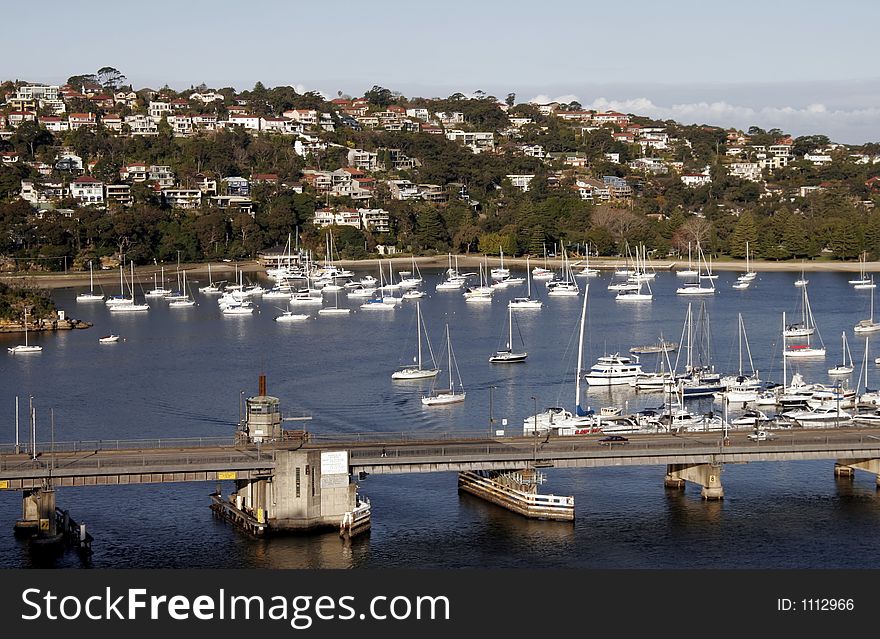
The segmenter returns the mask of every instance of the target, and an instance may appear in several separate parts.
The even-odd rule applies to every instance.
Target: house
[[[530,191],[529,190],[530,183],[535,176],[534,174],[508,174],[506,177],[514,187],[518,188],[524,192]]]
[[[538,104],[534,104],[538,110],[541,115],[551,115],[557,111],[560,105],[558,102],[549,102],[551,103]]]
[[[56,156],[55,169],[59,171],[66,171],[77,174],[81,174],[84,170],[84,166],[82,158],[69,151],[61,151]]]
[[[351,226],[360,230],[362,224],[361,217],[357,210],[351,209],[320,209],[315,211],[313,218],[313,224],[317,227],[325,227],[330,225],[345,226]]]
[[[150,101],[148,108],[148,115],[155,120],[162,120],[160,119],[173,111],[170,102],[162,101]]]
[[[421,192],[419,188],[409,180],[390,180],[386,183],[388,184],[392,199],[404,201],[409,200],[416,200],[421,199]]]
[[[628,132],[613,132],[612,135],[612,139],[617,142],[620,142],[626,144],[631,144],[635,143],[635,134]]]
[[[173,135],[177,137],[186,137],[192,135],[194,131],[193,121],[191,116],[183,115],[169,115],[166,119],[172,130]]]
[[[116,133],[122,132],[123,120],[118,114],[106,114],[101,119],[101,124],[107,129]]]
[[[217,116],[213,114],[200,114],[192,117],[193,126],[202,130],[213,131],[217,128]]]
[[[105,199],[108,204],[114,204],[122,206],[129,206],[133,204],[134,200],[131,194],[131,186],[127,184],[107,184],[105,187]]]
[[[151,165],[149,168],[148,180],[163,188],[172,187],[175,183],[175,178],[170,166],[156,165]]]
[[[444,135],[444,129],[439,126],[428,124],[420,124],[420,132],[429,134],[438,135]]]
[[[201,207],[202,192],[198,189],[170,188],[161,188],[161,196],[164,203],[172,208],[183,209],[195,209]]]
[[[408,108],[404,110],[407,117],[415,118],[426,122],[429,120],[430,116],[429,112],[427,108]]]
[[[575,110],[573,111],[556,111],[555,116],[564,121],[575,122],[591,122],[595,112],[587,110]],[[511,118],[512,123],[514,118]]]
[[[519,128],[526,125],[534,123],[533,118],[524,116],[510,116],[509,120],[511,124],[514,128]]]
[[[827,165],[832,163],[833,159],[829,154],[815,151],[811,153],[806,153],[804,156],[804,160],[811,162],[815,166],[822,166]]]
[[[70,196],[70,187],[60,182],[56,183],[51,183],[47,182],[40,185],[36,185],[31,181],[22,180],[21,183],[20,197],[35,207],[39,208],[41,207],[45,208],[48,204],[61,200]]]
[[[211,205],[223,210],[241,213],[246,213],[252,217],[255,216],[253,209],[253,202],[249,197],[234,195],[218,195],[210,197]]]
[[[173,111],[179,111],[184,110],[189,108],[189,100],[184,98],[178,98],[171,101],[170,104]]]
[[[104,186],[103,182],[88,176],[80,176],[70,183],[70,196],[85,205],[100,204],[104,204]]]
[[[758,161],[762,169],[766,168],[772,170],[786,167],[788,165],[790,158],[786,156],[771,156],[760,158]]]
[[[7,119],[8,125],[12,128],[18,128],[23,122],[36,120],[36,113],[29,111],[12,111],[7,114]]]
[[[151,136],[158,135],[158,126],[155,120],[147,116],[140,114],[124,116],[124,126],[127,127],[131,135],[144,136]]]
[[[147,165],[143,163],[133,163],[122,167],[120,170],[120,179],[139,183],[146,182],[149,176],[149,173]]]
[[[710,184],[712,181],[711,176],[707,173],[686,173],[679,176],[682,183],[689,187],[698,187]]]
[[[238,114],[230,114],[228,121],[228,126],[239,126],[247,130],[260,131],[260,118],[261,117],[245,113]]]
[[[727,166],[730,175],[743,179],[756,182],[762,181],[762,172],[760,164],[757,162],[735,162]]]
[[[279,181],[278,174],[268,173],[265,174],[261,173],[252,174],[251,179],[252,184],[266,184],[277,185]]]
[[[662,175],[668,173],[668,168],[660,158],[644,157],[633,159],[628,165],[630,168],[654,175]]]
[[[319,117],[317,110],[305,109],[291,109],[283,112],[282,116],[293,120],[307,126],[314,126],[318,125]]]
[[[69,127],[72,132],[82,127],[93,128],[98,124],[94,113],[70,113],[68,116]]]
[[[131,107],[136,105],[138,98],[137,94],[132,91],[119,91],[114,94],[114,103],[123,105]]]
[[[620,153],[603,153],[603,157],[606,161],[618,164],[620,163]]]
[[[360,149],[353,149],[348,152],[347,158],[349,166],[353,166],[357,168],[368,170],[375,170],[378,165],[378,154]]]
[[[420,165],[419,161],[404,154],[400,149],[383,147],[377,150],[381,162],[376,166],[381,169],[392,170],[408,170]]]
[[[319,125],[321,129],[326,131],[331,132],[335,131],[336,125],[335,121],[330,113],[321,113],[320,116]]]
[[[604,183],[594,179],[588,178],[580,178],[575,181],[574,189],[578,192],[579,197],[583,200],[593,202],[607,202],[611,200],[610,190]]]
[[[287,128],[288,123],[293,122],[288,118],[264,117],[260,117],[260,130],[267,132],[271,132],[283,134],[288,133]]]
[[[443,186],[434,184],[419,184],[418,186],[421,192],[421,196],[422,200],[432,203],[443,203],[449,200],[449,194]]]
[[[103,93],[90,97],[93,104],[102,109],[111,109],[115,107],[115,101],[113,95],[103,94]]]
[[[463,144],[469,147],[475,154],[487,150],[494,150],[494,134],[491,132],[466,132],[462,130],[450,130],[445,133],[446,139]]]
[[[627,182],[624,178],[613,176],[603,176],[603,184],[608,190],[609,194],[612,199],[626,199],[631,197],[633,193],[632,187]]]
[[[190,100],[194,100],[206,104],[217,101],[221,102],[224,101],[224,95],[211,91],[207,91],[205,92],[198,92],[192,93],[189,97]]]
[[[444,125],[461,124],[465,123],[464,114],[460,112],[437,112],[435,115],[438,120]]]
[[[20,159],[19,153],[14,151],[7,151],[5,152],[0,152],[0,163],[5,164],[9,164],[18,163]]]
[[[593,114],[592,122],[598,125],[614,124],[622,126],[628,125],[630,121],[630,117],[627,115],[613,111],[608,111],[606,112]]]
[[[389,212],[383,209],[375,209],[359,208],[358,212],[361,218],[362,226],[366,229],[376,233],[386,233],[390,232],[390,216]]]
[[[250,184],[248,180],[242,177],[236,176],[232,176],[230,177],[224,178],[220,181],[226,186],[224,190],[226,195],[243,196],[250,196]]]
[[[519,148],[525,156],[532,157],[540,159],[544,159],[548,156],[546,151],[543,146],[539,145],[524,145]]]
[[[327,144],[319,139],[304,135],[300,135],[299,139],[295,140],[294,145],[294,151],[302,157],[304,157],[312,153],[324,151],[327,149]]]
[[[195,185],[204,195],[212,196],[217,194],[217,181],[202,174],[197,174],[194,179]]]

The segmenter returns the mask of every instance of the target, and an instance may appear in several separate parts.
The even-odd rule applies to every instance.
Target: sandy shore
[[[753,270],[760,272],[816,272],[820,271],[841,272],[860,272],[861,264],[857,261],[846,262],[834,261],[780,262],[753,260],[749,263]],[[21,284],[49,289],[89,285],[89,272],[69,272],[65,273],[36,273],[1,275],[0,281],[9,284]],[[208,263],[203,263],[181,264],[181,269],[187,271],[187,282],[193,285],[205,285],[208,281]],[[94,272],[95,285],[115,293],[119,286],[119,270]],[[217,262],[210,265],[212,278],[215,282],[235,279],[236,267],[235,263]],[[161,278],[161,268],[151,265],[135,268],[135,282],[142,286],[152,286],[154,277]],[[658,271],[672,271],[688,267],[687,260],[648,260],[648,267]],[[590,267],[604,270],[612,270],[626,265],[626,261],[620,258],[590,258]],[[370,271],[378,269],[378,261],[374,258],[366,260],[339,260],[334,263],[353,269]],[[448,256],[415,257],[415,261],[420,268],[448,267]],[[717,271],[745,271],[745,261],[734,260],[712,261],[712,270]],[[458,256],[459,269],[476,269],[486,256],[471,254]],[[238,262],[237,267],[247,275],[266,270],[258,261]],[[407,270],[412,263],[412,256],[390,258],[396,271]],[[165,282],[171,288],[176,287],[176,266],[165,266]],[[504,258],[505,265],[524,268],[527,262],[526,258]],[[880,272],[880,262],[868,262],[865,266],[866,272]],[[548,268],[559,269],[562,265],[561,259],[548,259],[546,263]],[[544,266],[543,257],[530,260],[532,266]],[[499,265],[499,258],[490,256],[488,260],[491,268]],[[577,268],[583,264],[583,260],[572,260],[573,267]],[[388,258],[383,258],[383,264],[387,264]],[[126,271],[126,286],[129,277]]]

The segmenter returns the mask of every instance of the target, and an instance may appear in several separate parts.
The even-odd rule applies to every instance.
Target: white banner
[[[348,455],[347,451],[321,452],[321,476],[340,474],[348,475],[349,471],[348,464]]]

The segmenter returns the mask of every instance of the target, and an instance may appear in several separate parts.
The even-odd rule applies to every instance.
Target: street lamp
[[[537,398],[534,396],[531,397],[534,403],[534,409],[533,448],[533,464],[536,464],[537,454],[537,440],[538,436],[537,419]]]

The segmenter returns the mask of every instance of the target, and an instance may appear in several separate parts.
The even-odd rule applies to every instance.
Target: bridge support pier
[[[31,536],[35,534],[55,535],[56,521],[55,513],[56,507],[55,491],[51,489],[36,488],[24,490],[22,497],[22,514],[21,519],[17,520],[14,526],[15,536]]]
[[[669,464],[664,482],[664,487],[682,489],[686,481],[701,485],[701,497],[705,500],[723,500],[724,493],[720,478],[721,466],[713,464]]]
[[[862,470],[876,475],[876,485],[880,489],[880,459],[876,458],[870,458],[868,459],[840,459],[836,461],[834,469],[835,476],[840,477],[852,477],[855,470]]]
[[[542,495],[538,493],[538,485],[543,482],[543,475],[533,468],[527,468],[516,471],[463,471],[459,473],[458,484],[459,490],[473,495],[528,518],[562,521],[574,521],[574,496]]]
[[[295,450],[276,452],[275,473],[264,477],[236,480],[236,488],[225,501],[219,494],[213,496],[211,508],[215,513],[246,531],[257,536],[280,532],[308,532],[330,529],[339,531],[340,535],[348,538],[370,529],[370,503],[357,494],[357,485],[350,480],[347,451]]]

